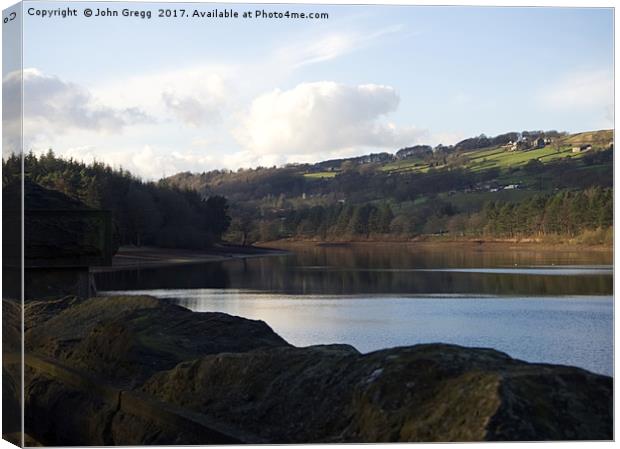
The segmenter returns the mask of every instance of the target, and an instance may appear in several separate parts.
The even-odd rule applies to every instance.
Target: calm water
[[[172,267],[96,274],[98,288],[109,292],[128,291],[163,297],[196,311],[218,311],[265,321],[286,340],[298,346],[327,343],[349,343],[364,353],[388,347],[430,342],[445,342],[471,346],[493,347],[523,360],[574,365],[609,375],[613,374],[613,280],[612,255],[606,253],[499,250],[474,250],[466,248],[421,249],[412,246],[388,244],[379,246],[364,245],[351,247],[312,247],[297,249],[291,255]]]

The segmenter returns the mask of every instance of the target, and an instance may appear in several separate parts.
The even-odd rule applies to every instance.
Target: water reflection
[[[313,247],[300,248],[292,255],[98,274],[95,280],[102,291],[143,293],[163,297],[196,311],[217,311],[265,321],[278,333],[295,345],[348,343],[365,352],[388,347],[426,342],[445,342],[471,346],[492,347],[528,361],[575,365],[600,373],[613,374],[613,276],[611,253],[593,252],[510,250],[495,251],[457,247],[421,248],[388,244],[383,246]]]
[[[339,342],[353,345],[363,353],[390,347],[436,342],[444,342],[477,347],[491,347],[527,361],[573,365],[604,374],[613,375],[613,299],[609,296],[527,297],[501,297],[470,295],[295,295],[233,290],[198,289],[194,290],[148,290],[139,292],[167,298],[194,311],[216,311],[265,321],[279,334],[294,345],[301,346]]]
[[[613,283],[610,253],[594,252],[512,250],[492,251],[467,248],[420,248],[387,244],[383,246],[321,247],[308,247],[297,249],[293,255],[226,261],[227,262],[178,266],[96,274],[98,288],[105,290],[184,288],[236,288],[296,294],[346,294],[391,293],[424,294],[445,293],[512,295],[608,295],[612,293]]]

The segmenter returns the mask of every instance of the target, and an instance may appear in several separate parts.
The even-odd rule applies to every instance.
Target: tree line
[[[46,154],[38,156],[30,152],[24,156],[24,173],[27,178],[45,187],[60,191],[81,201],[92,208],[110,210],[113,218],[114,236],[117,245],[149,245],[173,248],[207,248],[219,240],[230,224],[228,201],[223,196],[215,195],[206,197],[193,190],[183,189],[170,185],[166,181],[145,182],[123,169],[116,169],[96,161],[89,164],[56,156],[50,149]],[[21,157],[12,155],[3,160],[3,186],[12,178],[20,175]]]
[[[537,236],[556,235],[575,237],[586,231],[610,228],[613,224],[613,190],[595,187],[582,191],[564,191],[548,196],[536,196],[518,203],[508,202],[504,203],[492,202],[486,203],[483,212],[486,223],[484,230],[487,234],[503,237]]]
[[[287,238],[330,240],[356,240],[407,239],[429,234],[471,238],[536,238],[544,240],[555,238],[568,239],[588,235],[591,239],[586,243],[609,243],[613,224],[613,190],[609,188],[594,187],[583,190],[566,190],[546,195],[534,195],[520,201],[486,201],[481,208],[470,211],[461,211],[451,202],[436,196],[421,202],[402,202],[386,201],[369,203],[316,205],[266,214],[252,219],[250,212],[246,212],[244,224],[244,241],[265,241]],[[231,232],[240,232],[239,223],[235,222],[231,228]]]
[[[390,225],[394,215],[388,203],[382,203],[378,205],[368,203],[359,205],[348,205],[340,204],[328,206],[316,206],[306,209],[292,210],[287,213],[283,221],[284,233],[302,236],[317,236],[325,238],[331,235],[344,235],[369,237],[370,235],[385,234],[390,234]]]

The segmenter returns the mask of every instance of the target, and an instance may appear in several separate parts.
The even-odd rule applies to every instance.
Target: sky
[[[40,153],[52,148],[57,154],[87,161],[95,159],[129,170],[148,180],[184,171],[200,172],[215,169],[280,165],[293,162],[310,162],[398,149],[417,144],[453,144],[467,137],[533,129],[554,129],[572,132],[613,128],[613,11],[609,8],[522,8],[468,7],[185,4],[25,2],[23,19],[24,149]],[[208,11],[218,8],[242,12],[254,10],[329,13],[329,19],[215,19],[191,17],[159,18],[156,10],[163,8]],[[84,17],[84,8],[151,11],[151,20],[137,17]],[[76,7],[79,17],[49,18],[27,14],[31,6],[41,11]],[[13,73],[3,74],[4,97],[19,88],[20,77]]]

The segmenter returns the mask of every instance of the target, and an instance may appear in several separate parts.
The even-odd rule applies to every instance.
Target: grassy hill
[[[230,201],[234,232],[243,235],[242,241],[263,240],[292,236],[300,236],[325,239],[352,236],[368,238],[377,233],[410,237],[422,234],[452,232],[470,233],[491,231],[498,235],[559,232],[573,235],[584,227],[598,229],[608,223],[611,209],[609,201],[613,184],[613,130],[603,130],[572,134],[540,131],[506,134],[490,138],[483,136],[467,139],[452,146],[439,146],[431,150],[428,146],[409,147],[394,153],[381,153],[309,164],[291,164],[281,167],[261,167],[231,171],[216,171],[199,174],[182,173],[161,181],[173,186],[195,190],[204,195],[223,195]],[[517,216],[503,221],[501,227],[487,211],[496,204],[508,205],[504,215],[515,209]],[[528,227],[516,231],[506,224],[524,215],[527,208],[538,211],[538,223],[529,216]],[[560,211],[572,208],[591,208],[589,219],[573,220],[574,216],[561,218]],[[554,215],[555,224],[543,223]],[[565,222],[573,223],[566,229],[560,225]]]
[[[567,137],[564,140],[565,143],[574,145],[577,144],[589,144],[596,145],[600,147],[605,147],[609,142],[613,141],[613,130],[602,130],[600,131],[593,131],[574,134]]]
[[[592,151],[606,150],[613,141],[613,130],[602,130],[579,133],[553,139],[551,143],[542,148],[512,151],[504,145],[498,145],[470,150],[462,151],[455,150],[450,154],[446,163],[438,163],[429,158],[419,157],[411,157],[399,160],[395,159],[386,163],[377,165],[379,169],[388,173],[427,172],[431,167],[438,168],[451,165],[447,161],[460,159],[460,167],[474,171],[486,170],[495,168],[505,170],[523,166],[533,159],[546,163],[563,159],[579,159],[585,156],[587,152],[573,152],[574,148],[586,144],[592,145]],[[309,179],[322,179],[334,177],[341,171],[340,167],[333,171],[315,171],[316,165],[310,165],[302,174]],[[341,165],[345,163],[348,159],[343,159]]]

